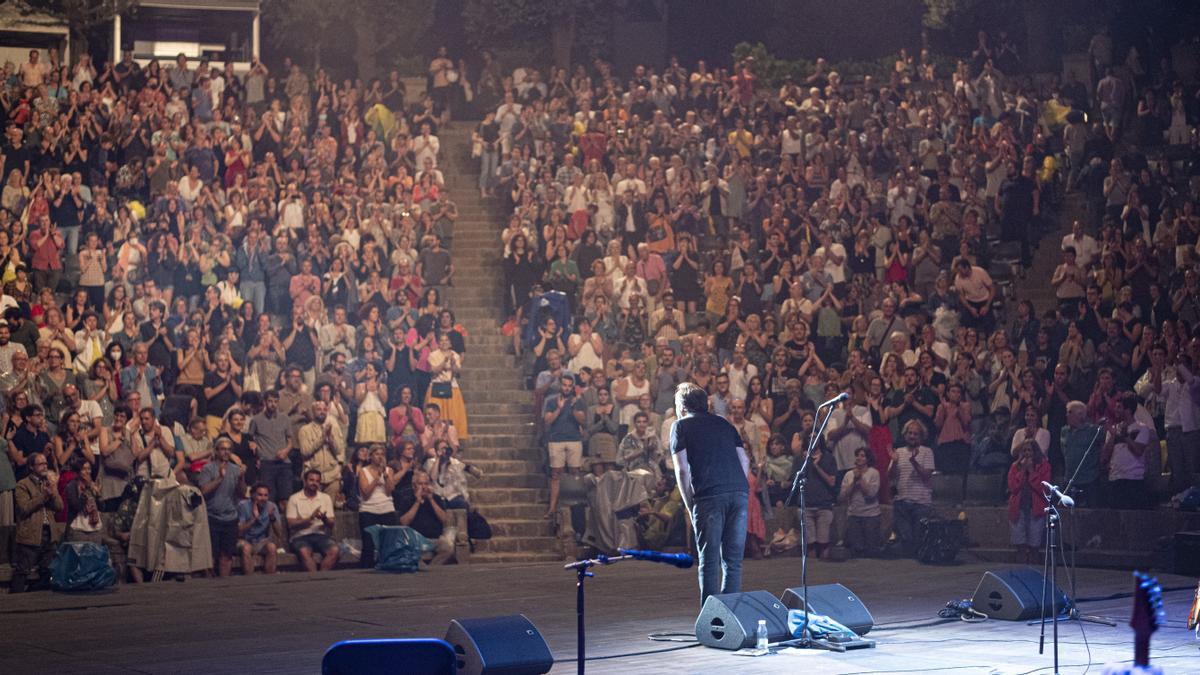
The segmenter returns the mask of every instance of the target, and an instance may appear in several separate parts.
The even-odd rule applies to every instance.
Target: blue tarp
[[[116,580],[116,574],[109,562],[108,550],[100,545],[89,542],[68,542],[60,545],[50,568],[52,586],[58,591],[92,591],[101,590],[113,585]]]
[[[431,552],[436,549],[436,545],[411,527],[374,525],[365,529],[365,533],[372,538],[375,545],[377,562],[374,569],[392,572],[414,572],[418,570],[422,554],[427,551]]]

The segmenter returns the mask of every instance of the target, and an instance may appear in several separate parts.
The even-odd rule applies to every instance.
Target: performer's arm
[[[674,462],[676,479],[680,492],[684,507],[689,513],[691,513],[694,493],[686,449],[680,449],[674,455]]]
[[[744,448],[740,446],[736,447],[739,461],[743,471],[747,478],[749,478],[750,472],[750,463],[748,454]]]

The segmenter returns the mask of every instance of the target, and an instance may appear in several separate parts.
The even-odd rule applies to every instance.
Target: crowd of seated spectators
[[[605,515],[589,518],[581,540],[601,548],[633,544],[670,492],[669,434],[676,385],[689,379],[708,391],[713,410],[734,422],[752,458],[751,549],[770,546],[763,516],[781,505],[814,428],[816,404],[845,391],[851,399],[834,410],[809,471],[808,537],[822,556],[843,536],[855,554],[880,550],[880,504],[890,503],[898,551],[913,552],[921,519],[932,514],[933,485],[958,486],[947,498],[962,503],[972,474],[991,474],[1008,492],[1013,544],[1036,549],[1041,526],[1040,479],[1069,483],[1078,503],[1093,507],[1147,508],[1192,485],[1200,449],[1200,248],[1200,145],[1194,132],[1200,105],[1196,85],[1174,74],[1165,44],[1123,58],[1104,31],[1090,41],[1091,73],[1043,77],[1024,72],[1015,47],[981,32],[976,49],[948,72],[902,53],[890,75],[848,82],[821,60],[807,77],[767,88],[750,58],[725,68],[678,63],[619,74],[603,61],[548,72],[520,69],[501,80],[501,100],[476,128],[482,191],[508,207],[501,236],[513,346],[525,363],[552,475],[548,517],[569,525],[557,502],[569,478],[586,472]],[[1038,247],[1059,248],[1060,225],[1068,230],[1053,278],[1025,278]],[[620,502],[630,495],[603,487],[603,475],[622,471],[650,499],[638,510]],[[1058,304],[1038,313],[1028,291],[1050,282]],[[847,505],[848,523],[833,529],[833,506]]]
[[[59,540],[91,537],[127,545],[141,485],[166,480],[192,486],[204,495],[217,571],[225,575],[239,556],[249,572],[257,554],[269,572],[287,545],[309,570],[335,565],[341,546],[332,539],[336,508],[358,510],[361,524],[409,524],[436,540],[452,528],[446,510],[467,508],[466,467],[456,456],[468,434],[466,410],[458,384],[466,341],[446,298],[455,276],[449,246],[457,213],[439,166],[439,132],[459,98],[446,94],[448,61],[442,55],[430,65],[431,93],[413,103],[396,71],[382,81],[336,81],[323,70],[308,74],[288,59],[272,70],[256,59],[246,74],[179,55],[173,64],[138,63],[127,50],[119,62],[94,67],[87,55],[67,65],[34,50],[24,64],[6,64],[0,76],[0,171],[4,177],[0,209],[0,409],[5,451],[0,453],[0,528],[17,526],[13,588],[19,591],[32,571]],[[372,540],[364,535],[362,565],[373,565]],[[65,498],[44,518],[51,492]]]
[[[246,75],[181,56],[173,63],[57,64],[37,54],[0,72],[0,284],[0,426],[0,527],[15,525],[14,588],[63,537],[127,545],[142,484],[175,481],[204,494],[218,574],[290,546],[308,570],[336,565],[335,510],[356,509],[360,525],[405,523],[439,540],[439,558],[449,558],[447,510],[468,507],[467,466],[457,456],[470,434],[457,376],[464,367],[465,335],[449,307],[455,208],[441,170],[438,132],[451,117],[478,111],[479,191],[509,207],[502,231],[508,329],[527,368],[553,476],[548,516],[557,520],[560,485],[587,465],[591,498],[612,502],[614,518],[588,516],[597,544],[678,541],[681,516],[666,449],[675,385],[693,380],[738,428],[754,460],[751,546],[768,549],[765,519],[784,499],[793,469],[814,431],[814,404],[847,390],[852,400],[835,411],[809,470],[809,536],[820,555],[841,537],[854,552],[878,552],[880,504],[890,502],[898,545],[911,553],[920,519],[931,513],[935,477],[990,473],[1007,486],[1014,544],[1037,548],[1039,477],[1051,475],[1090,507],[1144,508],[1191,486],[1200,446],[1198,234],[1197,90],[1143,48],[1120,59],[1107,33],[1092,38],[1088,76],[1043,79],[1024,74],[1014,48],[986,35],[950,74],[902,53],[889,77],[847,82],[822,61],[803,79],[765,88],[750,60],[726,69],[678,64],[617,75],[603,60],[542,76],[530,67],[505,75],[489,55],[474,69],[439,52],[429,68],[429,95],[409,106],[399,73],[367,83],[254,62]],[[1062,261],[1050,279],[1058,306],[1040,314],[1013,287],[1060,219],[1073,191],[1086,206],[1062,241]],[[847,523],[835,528],[833,506],[846,504]],[[375,556],[364,536],[362,564]]]

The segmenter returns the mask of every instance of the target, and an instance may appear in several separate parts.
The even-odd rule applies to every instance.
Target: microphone
[[[691,568],[694,562],[693,558],[689,555],[685,553],[674,554],[645,550],[623,549],[618,549],[621,554],[639,560],[669,564],[677,567],[681,569],[686,569]]]
[[[819,409],[838,404],[849,399],[849,395],[847,392],[843,392],[835,397],[820,404]]]
[[[1067,508],[1074,508],[1075,504],[1073,499],[1059,490],[1059,488],[1045,481],[1040,482],[1047,492],[1051,497],[1053,501],[1057,501]]]

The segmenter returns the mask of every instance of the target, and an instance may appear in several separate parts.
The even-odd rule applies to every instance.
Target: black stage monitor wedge
[[[985,572],[976,589],[972,599],[973,608],[993,619],[1016,621],[1039,619],[1042,605],[1043,575],[1041,571],[1031,568],[1014,568],[1014,569],[990,571]],[[1055,599],[1054,603],[1056,610],[1060,612],[1070,604],[1067,596],[1059,587],[1048,589],[1048,596]],[[1046,617],[1052,616],[1047,612]]]
[[[444,638],[453,648],[456,654],[459,675],[540,675],[549,671],[553,665],[554,660],[548,645],[535,626],[523,615],[511,615],[500,617],[452,620]]]
[[[866,607],[852,591],[840,584],[822,584],[808,587],[808,599],[811,612],[827,616],[850,629],[859,636],[866,635],[873,626],[873,617]],[[787,588],[782,595],[781,600],[788,609],[803,610],[803,587]]]
[[[788,609],[768,591],[760,591],[712,595],[706,600],[696,621],[695,628],[698,641],[705,646],[729,650],[735,650],[755,646],[757,639],[757,626],[760,619],[766,621],[769,642],[773,643],[792,639],[788,626]]]

